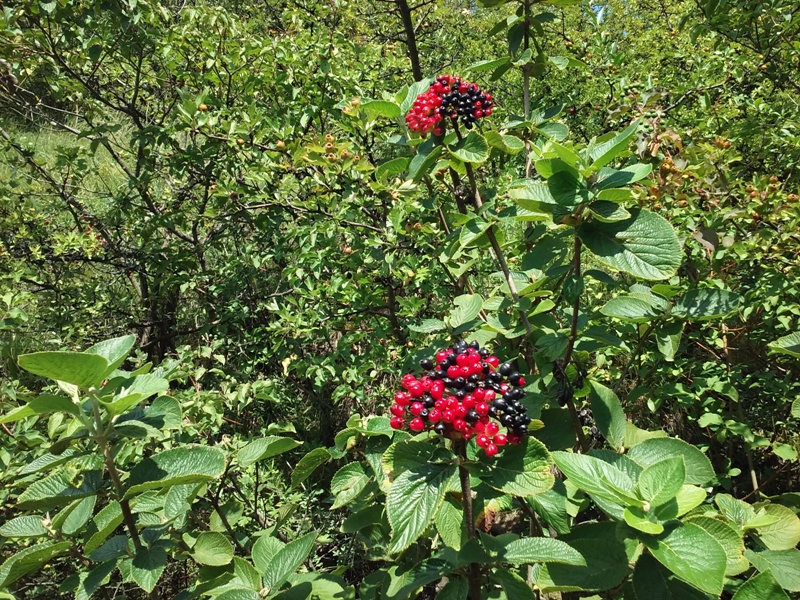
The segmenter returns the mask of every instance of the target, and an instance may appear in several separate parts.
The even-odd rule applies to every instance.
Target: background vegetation
[[[618,579],[596,588],[576,576],[565,586],[539,562],[519,577],[551,597],[649,598],[641,581],[664,580],[661,598],[782,598],[800,591],[798,467],[799,306],[800,8],[791,0],[655,0],[472,2],[201,2],[28,0],[4,3],[0,19],[0,325],[2,554],[0,586],[16,598],[236,595],[237,586],[288,597],[467,597],[466,587],[443,592],[442,572],[421,562],[455,541],[439,531],[398,550],[385,516],[358,512],[385,497],[378,452],[389,446],[377,447],[367,415],[385,415],[402,374],[456,339],[476,339],[531,374],[524,403],[545,426],[534,435],[551,451],[625,451],[632,437],[616,442],[598,410],[594,381],[620,401],[629,434],[658,430],[691,444],[708,458],[716,476],[691,482],[708,489],[700,508],[737,525],[742,570],[729,569],[719,590],[705,588],[642,541]],[[524,186],[553,176],[539,168],[556,146],[575,154],[599,140],[618,140],[610,167],[641,165],[652,169],[629,187],[628,211],[650,211],[669,221],[680,245],[674,266],[650,277],[573,247],[580,211],[532,210]],[[498,107],[481,127],[490,144],[475,156],[439,154],[405,129],[403,115],[439,72],[468,77],[493,94]],[[531,532],[568,541],[580,524],[624,522],[589,490],[561,484],[555,504],[499,502],[485,510],[512,515],[512,532]],[[70,381],[68,366],[26,369],[23,354],[84,349],[115,337],[93,379]],[[211,448],[204,473],[174,474],[156,487],[140,465],[201,446]],[[65,392],[87,411],[83,416],[48,407],[19,411]],[[486,581],[485,597],[520,597],[503,577]],[[753,514],[736,519],[714,497],[744,500]],[[37,480],[68,476],[60,489],[34,490]],[[479,309],[467,319],[453,313],[477,295]],[[591,190],[603,176],[587,168],[580,184]],[[110,549],[97,532],[129,541]],[[110,376],[117,387],[103,393],[93,388]],[[271,560],[289,554],[280,577]],[[770,537],[776,528],[790,533],[777,543]],[[485,207],[470,205],[477,189]]]

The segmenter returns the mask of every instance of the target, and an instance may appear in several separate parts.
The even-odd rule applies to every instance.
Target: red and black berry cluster
[[[494,103],[491,95],[483,92],[478,85],[450,75],[440,75],[425,93],[419,95],[405,119],[410,130],[424,137],[431,132],[439,137],[444,134],[447,119],[451,120],[455,126],[458,120],[469,130],[478,119],[492,114]]]
[[[454,439],[470,439],[475,436],[477,445],[490,457],[496,455],[501,447],[507,444],[519,444],[528,432],[530,419],[520,401],[524,394],[525,379],[508,363],[500,364],[499,359],[476,342],[468,344],[462,340],[447,349],[436,352],[435,360],[425,359],[420,363],[426,374],[419,379],[411,373],[405,375],[402,380],[403,391],[396,392],[390,411],[392,415],[391,426],[395,429],[407,428],[416,433],[431,429],[440,435]],[[501,425],[506,427],[506,433],[499,432]]]

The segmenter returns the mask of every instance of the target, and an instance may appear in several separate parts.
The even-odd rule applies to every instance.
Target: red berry
[[[489,411],[489,405],[484,402],[480,402],[475,405],[475,409],[479,416],[483,417],[488,415]]]
[[[495,394],[494,390],[487,390],[484,397],[484,401],[488,403],[492,402],[495,398]]]
[[[490,437],[484,434],[479,434],[481,435],[476,436],[476,443],[479,447],[484,448],[489,445],[490,441]]]
[[[407,406],[410,402],[411,398],[410,394],[403,392],[397,392],[395,395],[395,400],[396,404],[403,406]]]
[[[485,454],[489,457],[492,457],[498,454],[498,449],[496,445],[491,443],[485,447],[484,450]]]
[[[477,433],[484,433],[485,431],[486,425],[481,421],[477,421],[473,426],[474,431]]]
[[[456,360],[458,366],[461,367],[465,366],[469,364],[469,358],[467,354],[463,353],[457,355]]]
[[[507,440],[509,444],[516,445],[522,442],[523,437],[512,433],[507,434]]]
[[[456,431],[463,432],[467,430],[467,422],[462,419],[457,418],[453,422],[453,426]]]
[[[405,423],[404,419],[401,418],[396,416],[391,419],[390,424],[393,429],[402,429]]]
[[[466,417],[468,410],[464,405],[459,405],[454,411],[457,418],[462,419]]]
[[[442,399],[445,388],[444,383],[440,380],[436,380],[431,383],[430,391],[430,395],[436,400]]]
[[[434,423],[439,421],[442,417],[442,411],[438,409],[434,408],[429,411],[428,415],[428,419],[429,421]]]
[[[449,410],[444,410],[442,413],[442,421],[445,423],[451,423],[453,422],[455,418],[455,414],[453,410],[447,409]]]
[[[492,435],[496,435],[499,431],[499,424],[496,422],[492,421],[486,425],[486,430],[487,434]]]
[[[447,407],[447,403],[444,399],[440,399],[435,401],[435,409],[437,409],[441,411],[445,409]]]
[[[461,376],[461,371],[460,367],[456,366],[452,366],[447,369],[447,374],[450,379],[455,379],[460,376]]]
[[[420,382],[414,382],[408,388],[412,398],[418,398],[423,395],[425,390]]]
[[[419,402],[415,402],[411,404],[410,410],[409,412],[414,416],[419,416],[424,407],[425,406],[421,403]]]
[[[425,429],[425,425],[424,421],[420,418],[415,418],[409,423],[409,427],[412,431],[416,432],[420,432]]]
[[[478,388],[473,392],[472,396],[473,396],[475,400],[479,402],[484,400],[485,398],[485,394],[486,390],[482,388]]]
[[[390,407],[390,411],[393,416],[397,417],[401,417],[403,416],[405,411],[404,407],[396,404],[395,404]]]
[[[466,395],[462,401],[462,405],[468,410],[476,407],[476,402],[473,396],[471,395]]]
[[[508,442],[506,434],[497,434],[493,436],[493,441],[495,445],[500,446],[506,445],[507,441]]]
[[[500,362],[499,358],[493,355],[486,358],[485,362],[491,366],[496,369],[499,366]]]
[[[459,403],[457,398],[453,396],[451,396],[446,399],[446,408],[452,410],[453,410],[459,406]]]
[[[526,384],[525,379],[522,377],[519,378],[518,386],[520,387],[524,387]]]

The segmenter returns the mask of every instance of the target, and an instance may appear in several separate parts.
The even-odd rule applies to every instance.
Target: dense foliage
[[[793,0],[448,1],[175,3],[156,0],[16,0],[0,12],[0,500],[0,597],[15,598],[445,598],[783,599],[800,594],[799,338],[800,9]]]

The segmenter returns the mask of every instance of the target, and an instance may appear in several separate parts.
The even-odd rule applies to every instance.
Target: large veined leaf
[[[673,521],[666,526],[664,534],[657,536],[643,536],[642,540],[653,556],[663,565],[681,579],[707,593],[719,596],[722,591],[727,561],[725,552],[720,543],[710,534],[700,527],[691,523],[682,523]]]
[[[483,301],[480,295],[476,294],[465,294],[454,299],[455,307],[451,312],[449,317],[450,327],[456,328],[476,318],[480,312]]]
[[[109,367],[108,361],[100,355],[75,352],[38,352],[36,353],[20,355],[18,360],[20,367],[33,374],[72,384],[84,389],[99,387],[105,378]]]
[[[780,586],[785,589],[792,592],[800,592],[800,551],[793,549],[776,551],[766,550],[758,552],[749,549],[745,551],[746,558],[762,573],[770,571]]]
[[[507,562],[516,565],[538,563],[559,563],[580,566],[585,566],[586,562],[582,555],[576,550],[562,541],[550,538],[536,537],[526,537],[508,543],[498,558],[503,562]]]
[[[136,337],[133,335],[128,335],[99,342],[86,350],[85,353],[95,354],[105,358],[108,363],[108,368],[104,378],[106,378],[123,363],[135,344]]]
[[[766,571],[753,577],[740,587],[734,595],[732,600],[790,600],[790,598],[782,588],[770,571]]]
[[[392,531],[392,540],[389,552],[397,553],[402,551],[415,541],[433,521],[434,517],[442,502],[450,479],[456,475],[456,466],[451,463],[422,465],[403,472],[393,481],[389,490],[386,503],[387,515]]]
[[[381,164],[376,168],[375,175],[377,179],[384,181],[390,177],[398,175],[402,173],[409,167],[410,161],[409,157],[399,157]]]
[[[203,565],[216,566],[221,566],[229,564],[233,558],[234,554],[233,546],[226,536],[217,532],[202,532],[198,537],[192,549],[192,555],[197,562]]]
[[[591,169],[598,170],[613,160],[626,152],[630,143],[637,133],[640,121],[635,121],[624,130],[615,135],[609,139],[600,143],[594,144],[589,147],[589,156],[592,160]]]
[[[684,485],[685,477],[685,468],[683,456],[673,456],[647,466],[641,473],[638,484],[640,495],[650,503],[652,507],[657,507],[673,499]]]
[[[434,144],[432,139],[420,145],[417,149],[417,153],[410,162],[408,170],[409,170],[408,177],[413,180],[416,181],[427,175],[436,163],[443,150],[443,146]]]
[[[689,517],[689,521],[696,525],[700,526],[719,542],[726,554],[726,576],[730,577],[741,573],[747,570],[750,565],[743,555],[745,548],[742,535],[725,521],[705,516],[697,516],[695,517]]]
[[[131,577],[142,589],[149,593],[154,590],[165,568],[168,559],[168,555],[165,546],[168,543],[164,540],[158,540],[150,546],[140,548],[132,559],[125,561]],[[121,564],[120,569],[124,569]]]
[[[624,472],[615,466],[592,456],[557,451],[552,453],[553,459],[559,468],[575,486],[598,499],[605,500],[624,506],[642,506],[643,502],[637,498],[635,490],[635,482]]]
[[[777,504],[770,504],[763,508],[767,515],[778,518],[777,522],[757,529],[758,536],[763,544],[771,550],[784,550],[796,547],[800,540],[800,520],[792,510],[784,506]]]
[[[553,487],[554,477],[550,471],[553,461],[544,444],[533,438],[528,437],[520,444],[506,448],[502,460],[491,466],[487,473],[481,475],[482,480],[490,486],[505,493],[521,497],[527,497],[542,493]]]
[[[34,515],[26,515],[11,519],[0,525],[0,536],[9,538],[22,537],[38,537],[48,534],[47,530],[43,527],[43,517]]]
[[[524,579],[511,570],[497,569],[489,577],[500,584],[505,594],[505,598],[512,598],[515,600],[536,600],[533,590]],[[465,594],[462,600],[466,600],[467,596]]]
[[[589,396],[593,415],[598,428],[612,447],[617,450],[621,449],[624,445],[627,426],[625,414],[618,397],[611,389],[595,381],[590,381],[591,390]]]
[[[87,556],[99,547],[107,538],[123,521],[123,517],[120,504],[116,501],[112,501],[96,514],[87,527],[88,539],[84,547],[84,551]]]
[[[632,580],[637,599],[658,600],[708,600],[708,595],[691,586],[672,575],[667,571],[652,557],[645,554],[637,561]]]
[[[54,557],[65,553],[73,546],[73,542],[65,541],[61,542],[48,542],[28,547],[8,558],[0,567],[0,589],[4,589],[24,575],[37,571],[46,563]]]
[[[301,445],[301,443],[293,439],[279,436],[268,436],[253,441],[248,444],[237,453],[237,458],[241,467],[247,467],[258,461],[273,457],[293,449]]]
[[[96,494],[102,484],[101,472],[97,470],[85,471],[70,467],[63,467],[48,476],[34,482],[19,496],[17,506],[24,509],[51,508]]]
[[[386,598],[396,600],[415,597],[413,593],[425,585],[441,579],[446,574],[452,570],[453,566],[444,559],[436,557],[432,557],[417,564],[400,567],[393,573],[386,591]]]
[[[784,336],[768,344],[768,346],[772,352],[786,354],[800,359],[800,332],[795,332],[785,336]]]
[[[740,295],[720,289],[695,289],[689,291],[676,302],[671,310],[672,314],[691,321],[699,321],[713,319],[729,315],[738,309],[740,301]]]
[[[300,459],[292,472],[291,481],[292,487],[295,487],[304,481],[320,466],[326,463],[332,459],[331,453],[325,448],[316,448]]]
[[[560,539],[579,552],[585,561],[585,566],[580,566],[555,563],[545,563],[541,568],[536,585],[545,593],[557,591],[601,591],[617,587],[630,573],[630,559],[626,552],[625,545],[616,537],[616,524],[609,522],[578,525]]]
[[[671,457],[680,456],[684,459],[686,477],[685,482],[689,484],[703,485],[715,477],[713,468],[708,458],[697,448],[679,439],[673,438],[654,438],[645,441],[631,448],[627,456],[645,467]]]
[[[628,296],[620,296],[610,300],[599,310],[603,315],[629,322],[642,323],[652,321],[658,314],[651,304],[639,298]]]
[[[594,220],[583,223],[578,229],[578,234],[586,247],[602,263],[612,268],[626,272],[636,277],[651,280],[665,279],[673,275],[680,264],[682,256],[680,246],[675,232],[669,223],[660,216],[645,209],[630,209],[632,218],[612,223],[606,223]]]
[[[384,100],[370,100],[362,103],[362,109],[363,109],[374,115],[394,119],[400,117],[401,113],[401,107],[396,103]]]
[[[146,490],[164,488],[179,484],[198,483],[210,480],[221,476],[225,467],[225,456],[220,450],[210,447],[199,446],[197,447],[183,447],[165,451],[143,460],[131,470],[128,482],[129,486],[125,496],[130,497]]]
[[[335,498],[334,503],[331,507],[332,511],[348,504],[357,498],[367,485],[371,478],[366,473],[363,466],[360,462],[353,462],[341,468],[333,477],[331,481],[331,492]]]
[[[489,157],[489,147],[488,143],[484,137],[476,131],[471,131],[466,137],[456,143],[451,149],[451,153],[460,160],[467,163],[479,164],[485,162]]]
[[[272,591],[277,590],[286,580],[306,559],[312,549],[317,533],[311,532],[287,544],[275,554],[262,574],[264,589]]]
[[[618,170],[606,167],[600,170],[594,189],[601,190],[620,188],[645,178],[652,172],[652,165],[648,164],[633,164]],[[598,194],[598,197],[603,197]]]

